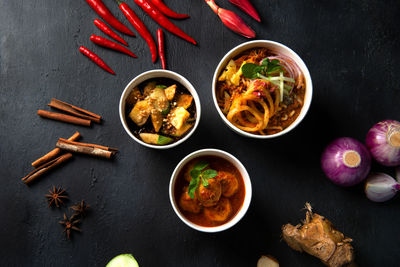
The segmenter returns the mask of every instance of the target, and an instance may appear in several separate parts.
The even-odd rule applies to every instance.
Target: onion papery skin
[[[371,168],[371,157],[366,147],[356,139],[348,137],[342,137],[335,140],[328,145],[321,156],[321,166],[326,176],[335,184],[346,187],[358,184],[366,178]],[[348,167],[343,160],[343,155],[349,151],[353,151],[358,153],[360,157],[360,161],[357,167]]]
[[[366,139],[366,144],[373,158],[379,163],[385,166],[400,166],[400,146],[396,147],[391,145],[388,140],[388,134],[394,131],[400,132],[400,122],[395,120],[385,120],[376,124],[368,131]]]
[[[371,173],[368,177],[366,181],[365,188],[365,192],[368,199],[375,202],[383,202],[389,200],[395,196],[400,188],[400,184],[394,179],[390,176],[386,174],[382,173]]]

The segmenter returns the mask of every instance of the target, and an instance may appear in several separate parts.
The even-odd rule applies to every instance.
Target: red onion
[[[367,198],[375,202],[383,202],[393,198],[400,189],[400,185],[395,179],[388,175],[383,173],[372,173],[368,176],[365,187],[365,191]]]
[[[291,58],[284,55],[277,55],[273,56],[269,56],[268,59],[272,60],[276,59],[280,61],[280,65],[283,65],[285,68],[289,77],[295,79],[296,81],[295,87],[301,87],[303,83],[303,76],[302,72],[300,68]]]
[[[336,184],[342,186],[352,186],[359,183],[367,177],[371,167],[371,157],[366,147],[358,141],[349,137],[343,137],[335,140],[328,145],[322,155],[321,160],[321,165],[324,172],[329,179]]]
[[[376,161],[381,164],[385,166],[396,166],[400,165],[400,122],[393,120],[386,120],[380,122],[376,124],[371,128],[367,134],[366,140],[366,144],[371,154]]]

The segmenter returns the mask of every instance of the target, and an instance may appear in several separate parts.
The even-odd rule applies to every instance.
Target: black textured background
[[[196,132],[186,143],[167,151],[150,150],[137,144],[124,132],[118,114],[119,98],[126,84],[141,72],[160,67],[159,61],[153,66],[148,48],[143,39],[124,36],[138,59],[97,47],[88,40],[91,34],[104,35],[91,23],[97,16],[84,1],[0,0],[0,217],[0,266],[103,266],[114,256],[121,253],[132,253],[142,266],[254,266],[262,254],[273,254],[283,266],[321,266],[320,262],[310,256],[292,251],[280,238],[280,226],[288,222],[298,223],[305,215],[301,209],[306,201],[310,201],[316,211],[330,219],[341,231],[353,238],[359,266],[398,266],[400,255],[400,217],[398,197],[384,204],[373,203],[366,199],[361,186],[345,189],[335,186],[325,178],[320,168],[319,159],[324,146],[335,137],[348,136],[363,140],[369,128],[383,118],[400,119],[400,100],[399,75],[400,54],[399,5],[397,1],[365,0],[299,0],[293,1],[271,0],[253,0],[262,18],[260,25],[225,0],[216,1],[222,6],[235,11],[257,32],[257,38],[278,41],[289,46],[301,56],[309,68],[314,83],[314,95],[310,111],[300,126],[286,136],[270,140],[251,140],[235,134],[223,124],[212,103],[211,79],[218,62],[227,51],[246,40],[225,28],[204,1],[164,1],[175,10],[191,14],[191,19],[174,22],[198,41],[199,45],[194,46],[168,33],[166,39],[168,67],[188,78],[199,92],[202,106],[202,119]],[[169,203],[168,186],[171,173],[178,162],[190,152],[207,147],[223,149],[238,157],[248,169],[253,185],[253,197],[250,209],[242,221],[228,231],[215,234],[200,233],[184,225],[174,213]],[[28,188],[19,180],[31,170],[31,162],[54,147],[57,138],[70,136],[77,130],[82,133],[85,141],[117,147],[121,152],[111,161],[77,155],[75,159]],[[84,198],[92,207],[92,212],[82,223],[83,234],[74,235],[72,241],[65,241],[59,221],[64,210],[48,209],[44,195],[53,184],[66,187],[71,200],[69,205]],[[37,108],[45,109],[52,96],[103,115],[105,123],[86,128],[43,119],[36,115]],[[78,52],[79,45],[84,45],[96,52],[116,71],[117,76],[109,75]],[[155,36],[157,25],[130,0],[129,3]],[[103,0],[114,14],[132,29],[113,0]],[[393,171],[373,164],[373,170]]]

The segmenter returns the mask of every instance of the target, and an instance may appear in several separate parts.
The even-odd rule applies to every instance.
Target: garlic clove
[[[394,179],[390,176],[386,174],[382,173],[371,173],[368,177],[365,186],[365,192],[368,199],[375,202],[383,202],[393,198],[400,189],[400,184]]]
[[[274,257],[270,256],[271,255],[265,256],[264,255],[258,260],[257,265],[257,267],[279,267],[279,263],[278,262]]]

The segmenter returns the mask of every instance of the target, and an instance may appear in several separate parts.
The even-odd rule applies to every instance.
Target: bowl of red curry
[[[203,149],[191,153],[179,162],[171,177],[169,189],[170,202],[177,216],[188,226],[196,230],[204,232],[218,232],[229,229],[241,220],[247,211],[251,202],[252,190],[250,178],[243,164],[234,156],[224,151],[215,149]]]
[[[256,40],[241,44],[231,50],[222,58],[215,71],[212,84],[212,93],[215,106],[222,120],[235,132],[248,137],[261,139],[274,138],[285,134],[294,129],[303,119],[307,113],[311,103],[313,86],[309,70],[301,58],[292,50],[286,46],[277,42],[266,40]]]

